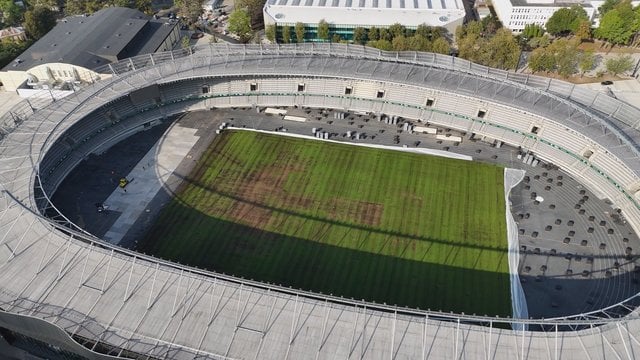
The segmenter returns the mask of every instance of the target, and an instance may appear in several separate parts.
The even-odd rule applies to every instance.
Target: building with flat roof
[[[357,27],[368,28],[372,27],[385,28],[397,23],[401,24],[411,29],[415,29],[420,24],[443,27],[452,32],[462,23],[465,16],[465,11],[462,0],[268,0],[263,9],[265,25],[292,26],[299,22],[305,24],[305,41],[318,41],[317,30],[317,24],[324,19],[330,26],[330,36],[337,33],[342,39],[351,40],[353,35],[353,29]]]
[[[558,10],[565,7],[569,7],[576,4],[582,6],[587,13],[588,18],[593,20],[597,7],[593,6],[590,1],[574,0],[564,0],[560,1],[550,0],[494,0],[492,3],[497,16],[505,27],[510,29],[515,33],[519,33],[523,31],[525,26],[531,24],[537,24],[544,27],[548,19]]]
[[[78,16],[68,17],[59,22],[53,29],[0,71],[0,79],[7,91],[14,91],[28,84],[32,88],[40,83],[57,84],[68,82],[92,82],[103,75],[96,72],[95,69],[125,58],[143,54],[169,50],[178,42],[180,37],[177,23],[162,19],[154,19],[135,9],[110,7],[88,16]]]

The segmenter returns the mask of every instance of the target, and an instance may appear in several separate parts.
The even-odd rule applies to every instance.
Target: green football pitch
[[[503,168],[476,162],[288,137],[247,131],[225,131],[214,140],[193,171],[177,191],[173,200],[164,208],[138,249],[159,257],[219,272],[311,291],[415,308],[506,316],[511,315],[503,176]]]

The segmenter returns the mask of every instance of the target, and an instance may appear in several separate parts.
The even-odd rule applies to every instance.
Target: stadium
[[[277,46],[211,44],[205,47],[136,57],[109,66],[110,76],[94,82],[66,98],[49,104],[23,102],[2,118],[0,150],[0,181],[3,190],[0,205],[0,330],[15,343],[38,349],[45,354],[67,358],[257,358],[467,358],[512,359],[634,358],[640,350],[636,259],[633,254],[640,228],[640,159],[638,145],[640,110],[611,97],[555,80],[495,70],[452,57],[423,53],[389,53],[359,46],[336,44],[308,44]],[[294,289],[185,266],[118,247],[89,234],[58,212],[50,198],[71,171],[91,153],[101,152],[156,121],[187,112],[234,108],[255,112],[266,107],[339,111],[416,120],[466,137],[461,143],[492,142],[492,147],[468,148],[480,157],[500,142],[545,164],[543,190],[562,186],[551,164],[577,182],[573,190],[583,198],[567,205],[581,217],[568,220],[586,228],[584,236],[576,231],[553,248],[524,228],[528,243],[510,251],[521,254],[532,271],[539,266],[536,255],[583,264],[587,262],[563,249],[561,244],[593,248],[589,269],[580,274],[593,279],[599,292],[582,312],[548,318],[498,317],[436,311],[382,304]],[[592,201],[601,210],[608,206],[609,219],[588,218]],[[564,225],[568,219],[554,219],[556,228]],[[534,190],[534,177],[524,182]],[[596,299],[612,298],[607,304]]]

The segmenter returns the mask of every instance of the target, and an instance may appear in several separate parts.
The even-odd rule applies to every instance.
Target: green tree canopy
[[[190,47],[190,41],[189,37],[185,35],[181,39],[181,46],[184,50],[185,49]]]
[[[404,51],[409,50],[409,42],[405,36],[403,35],[399,35],[401,36],[397,36],[392,40],[392,44],[393,50],[398,51]]]
[[[295,24],[295,28],[296,42],[299,43],[303,43],[305,39],[305,27],[303,23],[302,22],[298,22]]]
[[[543,35],[543,36],[530,39],[527,44],[528,44],[528,46],[535,49],[536,48],[543,47],[543,48],[547,46],[551,43],[551,40],[547,34]]]
[[[253,29],[261,29],[264,25],[263,11],[263,7],[265,2],[264,0],[237,0],[234,5],[236,9],[239,8],[243,8],[247,10],[250,17],[250,23]]]
[[[4,67],[10,63],[31,45],[31,41],[27,42],[19,41],[20,42],[12,41],[2,41],[0,44],[0,68]]]
[[[273,43],[277,42],[276,41],[276,30],[277,32],[276,25],[274,24],[270,24],[265,27],[265,35],[268,40]]]
[[[87,12],[86,8],[87,4],[84,0],[66,0],[64,7],[64,11],[65,15],[69,16],[72,15],[77,15],[82,14]]]
[[[13,0],[0,0],[0,12],[2,12],[2,22],[7,25],[18,25],[22,21],[24,10],[19,6],[15,4]]]
[[[605,62],[605,66],[608,72],[609,72],[614,76],[624,72],[629,71],[633,68],[634,62],[630,55],[621,55],[614,58],[610,58]]]
[[[317,27],[317,34],[318,38],[324,41],[328,41],[329,39],[329,24],[323,19],[321,19],[318,24]]]
[[[393,46],[391,42],[387,40],[381,39],[379,40],[372,40],[367,43],[367,46],[373,47],[382,50],[387,51],[391,51],[393,50]]]
[[[555,57],[547,50],[543,48],[539,48],[532,51],[529,56],[528,63],[529,68],[532,72],[547,71],[547,72],[552,71],[555,67]]]
[[[526,24],[523,31],[522,36],[528,39],[531,39],[543,36],[544,34],[544,28],[541,26],[537,24]]]
[[[575,33],[579,25],[582,20],[589,20],[585,10],[579,5],[574,5],[568,8],[562,8],[554,12],[554,13],[548,20],[546,24],[546,30],[553,35],[563,35],[571,33]]]
[[[592,35],[591,28],[591,22],[587,20],[581,20],[579,23],[577,28],[574,34],[577,37],[582,41],[586,40],[591,39]]]
[[[148,15],[152,15],[153,13],[152,4],[152,0],[135,0],[135,8]],[[129,1],[127,0],[122,0],[125,1]]]
[[[235,9],[229,16],[227,30],[236,35],[240,38],[240,41],[246,43],[252,38],[253,34],[250,21],[250,17],[246,9]]]
[[[202,7],[204,0],[174,0],[174,3],[179,9],[180,14],[188,19],[192,23],[196,23],[203,11]]]
[[[578,67],[582,76],[585,72],[593,69],[595,65],[595,56],[593,52],[594,51],[585,51],[580,54],[579,58]]]
[[[502,69],[515,69],[518,64],[520,53],[520,48],[510,29],[502,28],[497,30],[495,35],[491,38],[486,46],[482,49],[482,56],[481,54],[482,63],[489,66]]]
[[[418,25],[415,31],[414,35],[419,35],[429,40],[442,36],[442,29],[437,27],[431,27],[423,23],[423,24]]]
[[[622,1],[620,0],[605,0],[604,4],[598,8],[598,11],[601,17],[609,11],[611,10]]]
[[[287,25],[285,25],[281,27],[282,29],[282,39],[283,43],[287,44],[291,42],[291,27]]]
[[[368,31],[368,40],[371,41],[376,41],[380,39],[379,33],[379,29],[375,27],[371,27]]]
[[[55,13],[47,7],[38,7],[28,11],[24,15],[25,19],[24,24],[25,30],[28,36],[36,40],[42,37],[56,25]]]
[[[446,39],[442,37],[437,37],[431,44],[431,51],[435,53],[446,54],[444,55],[449,55],[451,50],[450,45],[446,40]]]
[[[386,40],[390,42],[392,41],[393,37],[389,29],[385,28],[380,28],[379,31],[379,38],[382,40]]]
[[[362,27],[356,27],[354,30],[353,35],[353,39],[354,43],[359,44],[365,44],[367,40],[367,29]]]
[[[409,47],[411,50],[418,51],[431,51],[431,43],[428,38],[422,35],[416,33],[412,37],[408,38],[409,43]]]
[[[389,26],[388,30],[392,37],[393,38],[399,37],[400,36],[404,36],[406,28],[402,25],[398,23],[396,23]]]
[[[486,35],[491,35],[495,34],[498,30],[498,29],[502,28],[502,24],[496,16],[490,15],[482,19],[481,24],[482,24],[482,28]]]
[[[634,11],[629,0],[623,1],[602,16],[599,27],[596,29],[595,34],[598,38],[603,39],[615,45],[623,45],[628,44],[631,39],[640,29],[640,13]]]

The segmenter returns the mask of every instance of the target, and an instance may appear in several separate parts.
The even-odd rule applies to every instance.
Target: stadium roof
[[[323,19],[332,24],[371,26],[388,26],[395,23],[399,23],[408,26],[415,26],[425,23],[431,26],[445,26],[450,23],[463,18],[466,14],[461,0],[268,0],[264,9],[266,14],[279,23],[291,23],[300,22],[314,25]]]
[[[3,68],[4,71],[17,70],[26,71],[38,65],[50,63],[66,63],[84,67],[90,69],[128,57],[155,51],[170,32],[176,24],[168,24],[161,20],[154,20],[137,10],[127,8],[111,7],[99,11],[89,16],[79,16],[67,17],[57,24],[53,29],[24,52],[14,61]]]

